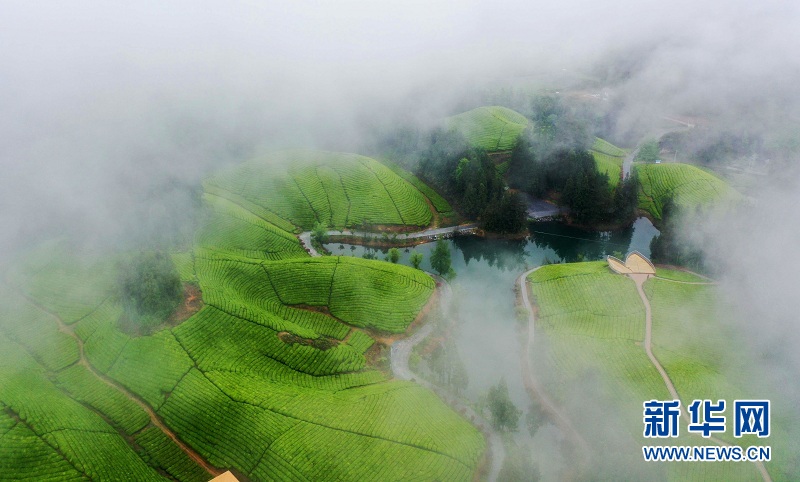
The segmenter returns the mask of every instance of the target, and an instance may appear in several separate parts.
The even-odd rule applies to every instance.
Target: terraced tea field
[[[452,208],[448,202],[444,198],[414,175],[391,161],[381,161],[396,174],[411,184],[427,197],[438,213],[445,216],[453,214]]]
[[[365,355],[377,334],[402,333],[415,318],[434,290],[434,280],[420,271],[386,262],[340,257],[310,258],[293,234],[319,221],[341,227],[364,220],[379,225],[426,225],[432,216],[422,192],[376,161],[356,155],[297,151],[246,162],[207,180],[204,197],[207,211],[193,251],[172,256],[184,281],[198,283],[205,306],[178,326],[165,325],[150,336],[132,336],[118,329],[122,311],[115,288],[118,265],[113,257],[93,255],[61,240],[34,248],[8,271],[0,303],[0,478],[39,480],[205,480],[227,469],[253,480],[471,480],[486,445],[481,434],[430,391],[413,383],[396,381],[366,363]],[[278,161],[287,157],[295,162],[290,169],[279,169]]]
[[[709,442],[686,431],[685,421],[681,422],[680,438],[654,440],[643,438],[642,405],[643,401],[672,399],[664,382],[642,347],[645,324],[644,306],[631,279],[611,272],[605,261],[545,266],[528,275],[529,287],[539,310],[536,316],[536,330],[546,339],[547,355],[536,369],[547,375],[546,389],[566,410],[576,427],[589,427],[591,414],[603,407],[613,412],[621,425],[615,426],[632,450],[613,454],[614,447],[595,447],[596,452],[630,462],[629,475],[641,463],[641,445],[703,445]],[[727,323],[716,302],[716,288],[705,279],[683,272],[658,269],[657,276],[645,282],[644,290],[652,308],[652,350],[674,384],[684,408],[694,399],[729,400],[727,415],[729,421],[733,419],[732,400],[768,398],[771,389],[758,382],[759,376],[743,354],[744,339]],[[663,464],[661,478],[676,480],[762,480],[754,463],[698,463]],[[784,456],[765,464],[774,480],[791,480],[791,461],[798,451],[787,432],[778,428],[768,443]],[[728,431],[719,438],[739,446],[765,445],[752,435],[734,440],[730,421]],[[570,402],[576,399],[593,401],[598,405],[591,409]],[[652,465],[639,467],[651,478],[657,469]],[[783,426],[773,421],[773,428]],[[595,440],[607,440],[605,435]]]
[[[424,194],[389,168],[370,158],[353,154],[303,150],[279,152],[250,161],[210,178],[205,184],[206,192],[231,201],[277,227],[290,232],[295,229],[310,230],[317,221],[332,228],[357,227],[362,223],[388,225],[426,226],[431,223],[432,216]]]
[[[626,152],[623,150],[600,138],[595,138],[595,142],[590,149],[596,163],[598,170],[607,174],[609,179],[609,183],[612,188],[618,185],[622,171],[622,167]]]
[[[592,151],[600,153],[607,155],[611,157],[626,157],[626,151],[618,147],[603,139],[596,137],[593,145],[591,148]]]
[[[446,122],[448,126],[461,132],[471,145],[482,148],[489,152],[504,151],[512,149],[519,136],[529,125],[528,119],[514,110],[498,106],[491,106],[487,107],[481,107],[447,118]]]
[[[678,206],[689,209],[721,203],[736,202],[743,197],[725,182],[712,174],[689,164],[675,163],[663,164],[639,164],[634,166],[639,176],[640,184],[639,207],[648,212],[656,219],[661,219],[664,200],[668,197],[672,196]]]

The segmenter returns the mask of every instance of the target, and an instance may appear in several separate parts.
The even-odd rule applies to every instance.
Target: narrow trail
[[[427,323],[409,337],[396,341],[391,345],[389,359],[392,372],[397,379],[410,380],[433,391],[454,410],[461,413],[485,433],[490,449],[491,463],[489,478],[489,482],[496,482],[506,455],[505,448],[498,434],[491,429],[491,425],[481,416],[470,407],[466,405],[456,397],[448,393],[443,389],[429,382],[411,370],[409,364],[410,355],[414,347],[425,339],[433,330],[433,324]],[[441,294],[440,302],[443,313],[448,313],[447,309],[452,299],[452,290],[449,284],[439,277],[438,283]],[[311,245],[309,232],[305,232],[298,236],[313,258],[321,256]],[[419,237],[431,232],[454,232],[458,227],[427,230],[422,232],[409,234]],[[328,233],[339,233],[332,231]]]
[[[680,400],[673,383],[663,367],[654,355],[652,351],[652,311],[650,303],[643,289],[643,284],[651,276],[646,274],[627,274],[635,282],[638,293],[645,307],[645,336],[644,345],[646,353],[651,362],[659,372],[673,400]],[[771,482],[771,478],[762,461],[754,462],[761,475],[764,482]],[[681,403],[681,417],[686,423],[690,423],[689,415],[686,409],[685,404]],[[705,283],[686,282],[674,280],[666,280],[662,278],[657,279],[684,284],[705,285],[713,285],[713,282]],[[706,439],[713,442],[718,445],[727,446],[732,445],[713,436]]]
[[[421,231],[405,233],[397,233],[397,241],[401,243],[407,240],[413,240],[429,238],[434,239],[440,236],[446,236],[454,234],[469,233],[473,233],[478,229],[478,224],[464,224],[466,225],[453,226],[441,228],[434,228],[426,229]],[[356,238],[367,236],[374,236],[381,233],[347,230],[338,231],[336,230],[330,230],[326,232],[330,236],[342,236]],[[313,247],[311,241],[311,231],[306,231],[296,235],[305,249],[313,256],[321,256]]]
[[[714,282],[693,282],[687,281],[677,280],[666,278],[655,276],[654,278],[659,280],[662,281],[681,284],[696,285],[718,285],[718,283]]]
[[[87,368],[90,372],[107,385],[115,389],[142,408],[149,417],[152,424],[158,428],[168,437],[190,458],[194,461],[213,477],[220,475],[225,471],[213,466],[189,446],[180,440],[174,432],[166,426],[162,420],[149,405],[118,382],[98,371],[86,358],[83,341],[74,331],[74,326],[66,324],[57,314],[47,309],[26,294],[17,289],[16,291],[29,302],[41,310],[51,315],[57,322],[59,331],[71,336],[77,343],[79,350],[79,364]]]
[[[624,158],[622,168],[623,178],[630,174],[633,163],[641,147],[649,140],[655,139],[658,142],[665,135],[672,132],[679,132],[689,130],[688,127],[678,128],[670,127],[668,128],[663,128],[655,130],[648,135],[642,138],[635,148]]]
[[[623,178],[627,177],[630,174],[633,162],[637,155],[641,147],[642,146],[638,146],[633,150],[624,158],[622,168],[622,174]]]
[[[491,428],[491,424],[469,406],[456,397],[412,372],[409,366],[409,360],[412,349],[426,338],[433,331],[433,325],[428,323],[418,330],[411,336],[393,343],[390,350],[390,366],[395,377],[404,380],[411,380],[433,391],[454,410],[461,413],[482,431],[487,439],[490,452],[490,468],[488,478],[490,482],[496,482],[506,456],[505,447],[498,433]],[[447,282],[439,278],[441,293],[441,308],[443,315],[449,312],[448,308],[452,300],[452,289]]]
[[[635,282],[638,293],[645,307],[645,334],[644,345],[645,351],[649,359],[659,372],[672,398],[675,400],[680,400],[674,385],[664,369],[653,353],[651,344],[652,338],[652,311],[651,306],[643,290],[643,284],[650,276],[646,274],[630,274],[626,275]],[[688,420],[688,416],[682,405],[681,416]]]
[[[410,355],[414,347],[425,339],[433,330],[433,324],[427,323],[409,337],[391,343],[389,359],[392,372],[397,379],[410,380],[433,391],[454,410],[462,414],[483,432],[489,445],[491,466],[488,481],[493,482],[497,481],[506,453],[504,445],[499,435],[492,429],[490,424],[480,415],[456,397],[411,371],[409,364]],[[432,229],[408,234],[410,238],[453,233],[459,231],[475,230],[476,225],[464,225],[455,227]],[[441,278],[431,275],[437,280],[441,294],[441,308],[445,314],[452,299],[452,290],[449,284]],[[312,257],[318,257],[322,255],[312,247],[310,232],[304,232],[297,236]],[[345,235],[362,236],[360,232],[344,231]],[[329,231],[328,234],[339,234],[339,231]]]
[[[527,286],[527,276],[542,267],[537,267],[523,273],[517,280],[520,294],[524,305],[528,311],[527,338],[524,348],[522,363],[522,372],[524,385],[531,399],[539,403],[542,409],[559,428],[566,437],[570,439],[576,451],[581,453],[585,462],[589,452],[589,447],[587,443],[574,427],[568,419],[555,405],[541,388],[535,378],[530,360],[531,347],[534,343],[535,331],[535,314],[534,307],[529,298]]]

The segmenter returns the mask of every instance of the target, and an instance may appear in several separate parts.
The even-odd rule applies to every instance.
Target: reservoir
[[[456,275],[452,282],[454,302],[457,306],[457,326],[453,333],[460,357],[469,378],[463,396],[476,405],[492,385],[497,384],[501,377],[505,378],[512,401],[523,412],[517,437],[529,437],[525,427],[524,414],[531,403],[523,385],[520,368],[521,340],[515,313],[515,295],[513,290],[517,278],[528,269],[550,263],[602,260],[608,255],[623,257],[634,249],[649,257],[651,240],[660,233],[646,217],[637,219],[630,227],[614,231],[599,232],[582,230],[556,222],[538,222],[529,224],[529,237],[519,240],[493,239],[471,236],[461,236],[446,240],[451,250],[451,262]],[[324,246],[334,255],[361,257],[365,252],[373,254],[379,259],[385,259],[387,249],[366,248],[356,245],[329,243]],[[431,272],[429,257],[436,243],[427,243],[408,248],[400,248],[400,263],[408,265],[411,252],[419,252],[425,256],[421,268]],[[555,434],[541,429],[530,443],[539,450],[546,450]]]

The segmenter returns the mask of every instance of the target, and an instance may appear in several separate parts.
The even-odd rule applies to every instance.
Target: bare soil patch
[[[184,291],[181,303],[175,309],[171,315],[164,321],[156,325],[148,326],[144,326],[139,322],[130,318],[127,313],[123,313],[117,321],[117,327],[123,332],[134,337],[150,335],[163,329],[175,327],[199,311],[204,305],[202,298],[202,292],[198,286],[191,283],[184,283],[183,286]]]
[[[204,305],[202,297],[202,292],[197,285],[190,283],[183,283],[184,288],[183,301],[168,319],[166,324],[170,326],[176,326],[198,312]]]

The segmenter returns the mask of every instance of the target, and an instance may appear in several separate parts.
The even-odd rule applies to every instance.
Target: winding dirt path
[[[643,283],[651,276],[646,274],[630,274],[626,275],[635,282],[636,288],[645,307],[645,332],[644,347],[647,355],[651,362],[659,372],[672,398],[675,400],[680,400],[674,385],[664,369],[653,353],[651,344],[652,338],[652,311],[651,306],[643,289]],[[681,416],[688,420],[688,416],[682,404]]]
[[[26,300],[41,310],[51,315],[57,322],[59,331],[71,336],[76,342],[79,348],[79,364],[87,368],[90,372],[107,385],[115,389],[142,408],[149,417],[152,424],[158,428],[168,437],[190,458],[194,461],[213,477],[220,475],[225,471],[211,465],[197,452],[178,438],[176,434],[170,429],[149,405],[118,382],[99,371],[90,363],[85,354],[84,342],[74,331],[74,326],[66,324],[57,314],[47,309],[26,294],[16,289]]]
[[[409,364],[410,354],[414,347],[425,339],[433,331],[433,325],[429,323],[418,330],[410,337],[395,341],[392,345],[390,351],[390,366],[395,377],[404,380],[411,380],[433,391],[453,409],[464,416],[480,429],[486,438],[489,446],[490,466],[488,477],[489,482],[496,482],[506,456],[505,447],[498,433],[492,429],[491,424],[469,406],[442,388],[433,384],[411,371]],[[441,289],[440,308],[443,314],[449,313],[448,308],[452,301],[452,287],[444,280],[435,276]]]
[[[454,396],[443,389],[429,382],[411,370],[409,364],[410,355],[414,347],[425,339],[433,331],[433,325],[427,323],[409,337],[397,340],[391,344],[389,358],[391,370],[395,378],[406,380],[410,380],[433,391],[453,409],[463,415],[482,431],[488,442],[490,453],[490,463],[489,482],[497,481],[506,453],[502,440],[487,421],[470,407]],[[409,238],[420,238],[474,230],[477,225],[465,225],[446,228],[430,229],[414,233],[408,233]],[[441,290],[440,305],[443,313],[448,313],[447,308],[452,300],[452,290],[449,284],[442,278],[432,275],[437,281],[437,289]],[[303,232],[297,237],[312,257],[318,257],[322,255],[311,246],[311,232]],[[362,236],[361,232],[344,231],[345,235]],[[330,235],[339,234],[339,231],[328,231]]]
[[[311,239],[311,232],[303,232],[296,236],[309,254],[313,257],[320,257],[321,255],[313,246]]]
[[[523,351],[522,368],[523,382],[530,398],[539,404],[541,408],[571,442],[576,451],[583,455],[582,460],[586,462],[589,452],[589,447],[585,439],[581,436],[568,419],[557,407],[540,387],[533,373],[530,360],[531,347],[534,343],[535,331],[535,309],[529,298],[527,286],[527,277],[542,266],[527,271],[520,276],[517,281],[523,304],[528,311],[527,338]]]
[[[635,282],[638,293],[645,307],[645,334],[644,347],[647,355],[651,362],[659,372],[673,400],[680,400],[673,383],[663,367],[654,355],[652,351],[652,311],[650,303],[643,289],[643,284],[651,276],[646,274],[627,274]],[[759,461],[754,463],[759,471],[764,482],[771,482],[771,478],[763,463]],[[688,282],[659,278],[657,279],[684,284],[703,285],[713,285],[713,282],[704,283],[698,282]],[[686,423],[690,423],[689,415],[684,403],[680,403],[682,417]],[[706,439],[713,442],[718,445],[727,446],[732,445],[713,436]]]

